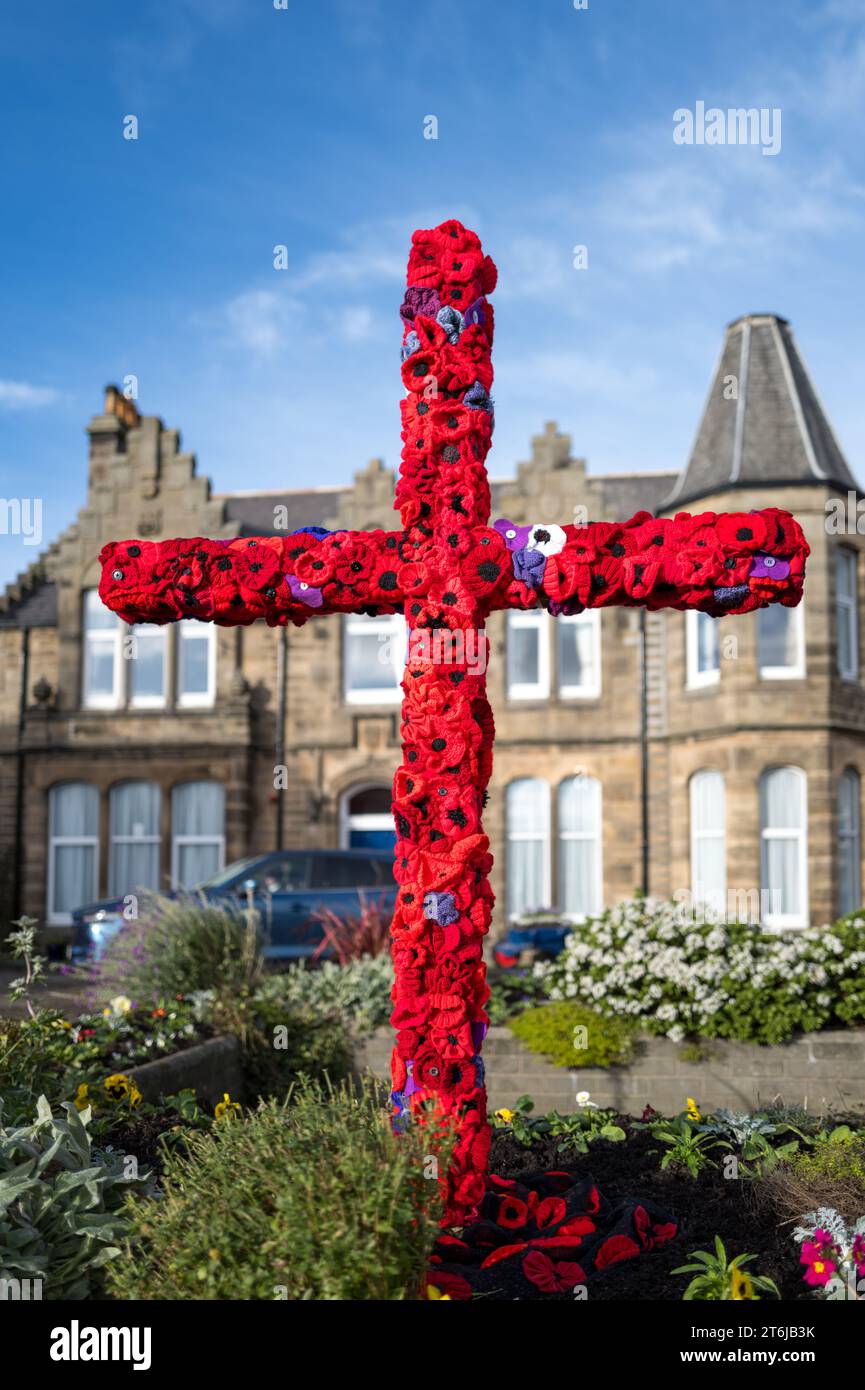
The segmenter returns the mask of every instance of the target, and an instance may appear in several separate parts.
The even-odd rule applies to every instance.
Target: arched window
[[[852,767],[848,767],[841,774],[838,784],[838,911],[841,916],[857,910],[862,906],[861,879],[860,784],[860,774]]]
[[[587,776],[576,776],[563,781],[558,787],[559,883],[559,906],[566,914],[580,919],[599,913],[603,906],[602,869],[602,790],[600,780]]]
[[[510,918],[518,917],[525,912],[550,906],[550,788],[544,780],[533,778],[522,778],[509,783],[506,795],[507,844],[507,911]]]
[[[172,792],[172,882],[174,887],[194,887],[210,878],[224,866],[224,790],[221,784],[213,781],[195,781],[176,785]]]
[[[109,803],[110,848],[109,869],[109,891],[112,896],[123,896],[140,888],[159,888],[160,802],[160,789],[156,784],[142,780],[118,783],[111,789]]]
[[[391,788],[384,785],[370,785],[353,789],[344,795],[341,808],[341,843],[343,848],[372,849],[393,849],[396,837],[391,807]]]
[[[68,782],[51,788],[49,795],[48,919],[52,924],[70,924],[72,910],[94,901],[98,896],[99,827],[99,794],[94,786],[82,782]]]
[[[725,912],[727,883],[726,872],[725,793],[724,778],[718,770],[704,769],[693,774],[690,781],[691,875],[691,890],[694,903],[708,907],[723,916]]]
[[[787,766],[765,770],[760,780],[761,848],[761,919],[765,925],[779,927],[805,926],[808,922],[807,851],[807,781],[805,772],[798,767]]]

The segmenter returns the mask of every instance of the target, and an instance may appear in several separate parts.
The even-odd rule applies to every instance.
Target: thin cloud
[[[45,407],[56,403],[60,398],[60,392],[52,388],[38,386],[25,382],[0,379],[0,408],[8,410],[25,410]]]

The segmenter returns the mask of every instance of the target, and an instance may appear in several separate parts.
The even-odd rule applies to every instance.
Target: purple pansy
[[[773,556],[762,553],[754,555],[748,577],[761,578],[769,578],[780,581],[787,579],[790,573],[790,566],[789,561]]]
[[[516,551],[524,549],[527,544],[531,530],[531,526],[520,526],[505,518],[501,518],[493,523],[493,528],[501,535],[510,551]]]
[[[467,308],[464,318],[465,326],[470,326],[475,325],[484,326],[486,322],[486,308],[484,298],[478,298]]]
[[[424,918],[435,921],[441,927],[450,925],[458,920],[459,915],[453,894],[448,892],[439,893],[429,892],[424,895],[423,906]]]
[[[323,602],[322,590],[301,581],[294,575],[286,576],[290,589],[293,598],[312,608],[319,608]]]

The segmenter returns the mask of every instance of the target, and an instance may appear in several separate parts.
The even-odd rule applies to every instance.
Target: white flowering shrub
[[[559,958],[535,965],[535,971],[550,999],[578,999],[614,1016],[632,1018],[646,1031],[680,1041],[687,1037],[722,1038],[778,1043],[801,1031],[865,1021],[865,914],[852,914],[829,927],[811,928],[779,937],[752,926],[711,921],[691,907],[660,899],[634,898],[574,927]]]

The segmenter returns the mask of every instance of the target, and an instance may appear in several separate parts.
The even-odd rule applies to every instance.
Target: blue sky
[[[0,221],[0,497],[43,497],[45,542],[68,525],[86,495],[85,427],[109,381],[138,376],[140,409],[179,429],[218,491],[344,482],[373,455],[399,461],[398,310],[411,231],[455,214],[476,229],[498,264],[494,476],[509,476],[546,420],[557,419],[593,472],[680,468],[687,456],[726,322],[744,312],[773,311],[789,317],[852,467],[863,478],[862,350],[865,69],[865,11],[860,0],[590,0],[586,11],[567,0],[444,0],[422,6],[394,0],[244,0],[140,0],[134,5],[44,0],[8,11],[0,35],[3,217]],[[781,108],[783,145],[773,158],[757,147],[675,145],[673,112],[702,100],[708,106]],[[32,560],[36,549],[0,533],[0,583]],[[139,118],[139,140],[122,139],[126,115]],[[272,268],[276,244],[288,247],[288,271]],[[574,246],[587,246],[588,269],[573,268]],[[423,139],[428,115],[438,118],[438,140]]]

